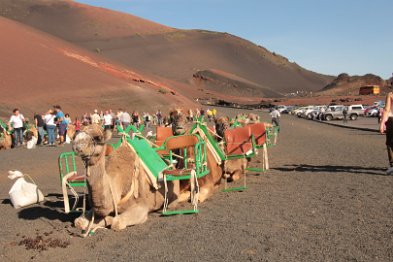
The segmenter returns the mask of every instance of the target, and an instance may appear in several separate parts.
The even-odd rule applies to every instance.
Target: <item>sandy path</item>
[[[248,176],[249,188],[246,192],[230,193],[218,193],[200,207],[202,212],[197,216],[178,216],[165,219],[157,214],[151,214],[147,223],[116,233],[109,230],[99,231],[94,237],[82,239],[73,234],[80,233],[72,227],[72,216],[63,215],[60,203],[52,195],[44,205],[16,211],[4,200],[0,206],[0,212],[3,225],[0,230],[1,235],[0,256],[2,261],[25,261],[30,258],[43,261],[59,261],[65,258],[69,261],[128,261],[132,260],[143,261],[215,261],[222,260],[233,261],[246,260],[269,261],[392,261],[393,257],[393,177],[387,177],[383,175],[387,163],[383,137],[374,133],[343,129],[285,116],[282,122],[283,127],[278,146],[270,150],[271,170],[265,174]],[[17,167],[34,175],[44,193],[61,193],[57,172],[56,158],[61,149],[24,150],[1,152],[0,169],[0,197],[4,199],[11,184],[6,178],[6,170]],[[42,252],[33,251],[17,245],[23,236],[33,237],[37,234],[51,233],[48,237],[70,240],[68,248],[51,248]],[[16,155],[22,160],[15,160]]]

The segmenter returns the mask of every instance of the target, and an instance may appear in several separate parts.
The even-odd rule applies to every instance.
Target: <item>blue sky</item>
[[[346,72],[350,74],[359,74],[374,73],[386,78],[390,77],[393,71],[393,0],[223,0],[78,0],[78,2],[99,6],[130,13],[166,25],[183,29],[204,29],[231,33],[252,41],[286,57],[306,68],[320,73],[336,75],[342,72]]]

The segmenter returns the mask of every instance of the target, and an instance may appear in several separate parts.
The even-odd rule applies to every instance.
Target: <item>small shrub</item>
[[[162,94],[166,94],[169,92],[167,90],[163,88],[159,88],[158,92]]]

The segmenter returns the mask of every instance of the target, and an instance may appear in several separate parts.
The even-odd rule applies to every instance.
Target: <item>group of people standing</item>
[[[55,146],[56,140],[56,136],[55,134],[57,129],[59,137],[59,145],[64,144],[66,136],[67,127],[71,120],[70,119],[69,114],[64,114],[60,105],[55,105],[53,108],[48,110],[45,114],[34,113],[34,123],[37,128],[38,134],[38,138],[37,145],[41,145],[43,143],[45,136],[45,130],[48,136],[48,146]],[[23,145],[24,141],[24,131],[29,129],[29,127],[31,124],[20,112],[18,108],[15,108],[11,117],[8,123],[9,130],[13,130],[13,147],[18,147]]]

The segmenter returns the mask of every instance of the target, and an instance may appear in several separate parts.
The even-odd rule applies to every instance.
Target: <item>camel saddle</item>
[[[250,154],[253,150],[252,138],[251,129],[248,127],[237,127],[239,128],[230,129],[226,130],[224,134],[226,145],[225,149],[228,156],[229,155],[246,155]]]

